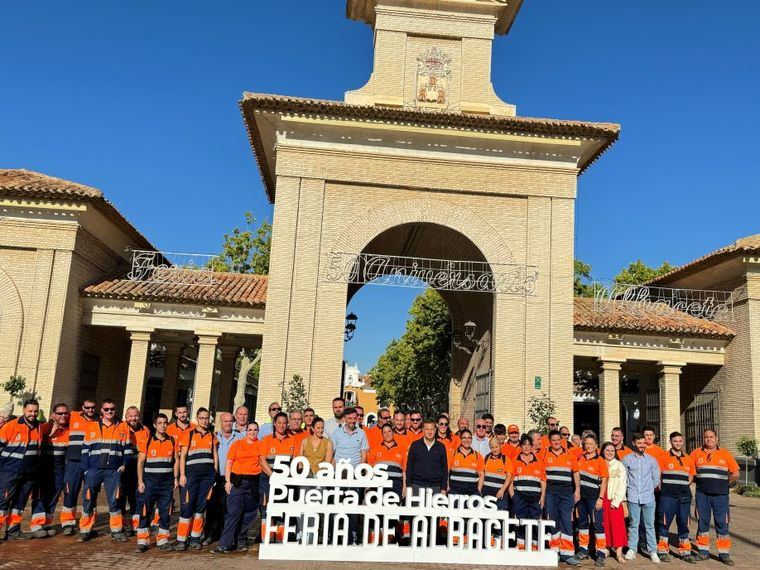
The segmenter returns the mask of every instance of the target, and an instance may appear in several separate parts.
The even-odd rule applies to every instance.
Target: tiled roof
[[[614,123],[590,122],[524,117],[515,117],[436,111],[415,110],[369,105],[359,105],[330,100],[314,99],[245,92],[240,104],[248,133],[270,201],[274,200],[274,184],[267,166],[261,139],[256,132],[254,112],[264,111],[325,117],[362,119],[373,121],[451,128],[486,130],[511,133],[589,138],[599,138],[605,141],[593,156],[580,165],[581,172],[589,166],[619,138],[620,125]]]
[[[49,199],[68,200],[81,202],[85,201],[92,204],[133,239],[141,248],[153,250],[154,246],[118,211],[112,203],[105,199],[102,192],[98,189],[78,183],[54,177],[37,172],[24,169],[0,169],[0,194],[10,196],[33,199]]]
[[[219,306],[263,307],[266,301],[268,275],[258,275],[214,272],[210,274],[212,283],[208,285],[180,284],[130,280],[123,277],[118,277],[98,282],[85,287],[81,292],[85,297],[195,304]]]
[[[53,195],[72,197],[103,198],[102,192],[95,188],[25,169],[0,169],[0,189],[5,194],[15,194],[27,197],[49,197]]]
[[[649,284],[662,284],[689,274],[706,266],[714,265],[725,259],[733,256],[739,254],[760,255],[760,234],[755,234],[737,240],[731,244],[707,254],[650,281]]]
[[[632,312],[621,303],[613,302],[606,302],[602,308],[596,308],[592,298],[586,298],[576,297],[574,304],[574,329],[581,330],[603,331],[627,333],[643,333],[728,339],[734,338],[735,334],[732,330],[715,322],[694,317],[676,309],[664,308],[662,314],[651,314],[643,311],[639,313]]]

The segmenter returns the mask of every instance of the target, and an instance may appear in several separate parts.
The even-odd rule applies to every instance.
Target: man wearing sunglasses
[[[266,437],[272,435],[273,431],[273,421],[276,416],[282,411],[282,406],[277,402],[272,402],[268,408],[268,414],[272,421],[262,424],[260,427],[258,436],[261,441]]]
[[[475,422],[475,434],[473,435],[472,448],[484,457],[490,454],[490,445],[486,430],[487,430],[487,425],[486,420],[480,419]]]
[[[80,520],[80,532],[79,541],[86,542],[94,536],[92,530],[95,522],[97,501],[101,486],[105,485],[109,510],[109,524],[112,540],[125,543],[127,539],[123,532],[123,521],[120,497],[121,478],[125,468],[125,464],[132,451],[128,424],[118,419],[114,401],[106,398],[101,405],[101,419],[96,422],[88,422],[85,436],[83,454],[86,458],[86,465],[82,516]]]
[[[42,465],[39,497],[34,501],[32,519],[30,528],[33,538],[43,538],[56,534],[52,528],[53,516],[59,498],[64,488],[65,460],[69,439],[69,429],[70,413],[68,405],[64,403],[59,403],[54,406],[50,422],[42,426]]]
[[[365,431],[369,447],[374,448],[379,446],[383,442],[382,427],[391,423],[391,414],[388,408],[381,408],[378,412],[378,418],[375,425]],[[403,412],[396,412],[401,414],[403,424]],[[402,444],[397,439],[397,443]]]
[[[77,502],[83,482],[87,458],[82,456],[85,434],[87,430],[87,425],[91,422],[97,422],[99,418],[96,412],[96,402],[92,399],[87,399],[82,403],[81,411],[75,411],[70,414],[69,423],[69,442],[66,450],[64,472],[64,492],[63,505],[60,517],[63,535],[72,535],[76,533],[76,520]]]
[[[547,435],[543,435],[541,438],[541,450],[547,450],[551,447],[551,443],[548,434],[553,431],[558,431],[560,428],[559,423],[557,418],[551,416],[546,419],[546,430]],[[567,439],[563,438],[561,441],[563,449],[567,449]]]
[[[408,431],[409,440],[408,440],[410,444],[415,441],[422,439],[424,435],[423,424],[422,425],[423,420],[422,417],[421,412],[415,410],[410,413],[411,428]]]

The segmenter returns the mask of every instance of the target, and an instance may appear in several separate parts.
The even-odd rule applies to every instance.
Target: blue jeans
[[[657,552],[657,546],[655,538],[654,524],[656,507],[656,503],[643,504],[635,503],[629,501],[628,504],[630,516],[630,520],[628,530],[628,543],[629,549],[636,552],[638,548],[639,536],[639,525],[641,520],[643,522],[645,529],[647,553]]]

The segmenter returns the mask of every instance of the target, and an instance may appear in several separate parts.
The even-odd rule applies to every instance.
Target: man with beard
[[[85,399],[81,406],[81,410],[72,412],[69,421],[69,441],[65,456],[64,477],[64,494],[63,505],[60,517],[64,535],[75,535],[77,528],[76,514],[78,498],[82,487],[87,458],[82,455],[87,425],[91,422],[97,422],[99,418],[96,412],[96,403],[94,399]]]
[[[345,400],[340,397],[335,397],[332,402],[332,406],[334,417],[329,419],[325,423],[325,435],[332,440],[332,433],[344,424],[344,420]]]
[[[130,406],[125,413],[125,420],[130,430],[130,438],[131,454],[126,458],[124,471],[122,475],[122,490],[120,499],[122,512],[126,515],[128,501],[130,517],[125,517],[124,535],[131,536],[135,534],[139,522],[140,506],[137,499],[137,470],[138,450],[150,437],[150,430],[142,424],[140,410],[134,406]]]

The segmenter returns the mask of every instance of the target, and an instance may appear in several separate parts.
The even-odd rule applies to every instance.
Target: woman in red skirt
[[[608,462],[609,475],[606,492],[603,497],[604,523],[605,534],[610,554],[614,553],[616,560],[621,563],[625,562],[622,552],[622,548],[627,545],[627,530],[625,521],[626,515],[627,472],[617,455],[616,447],[610,442],[605,442],[601,448],[601,455]]]

